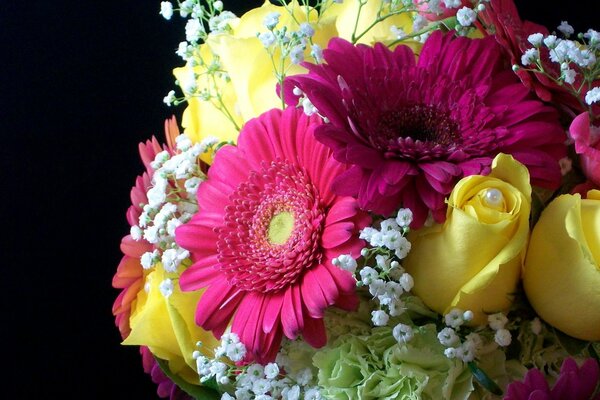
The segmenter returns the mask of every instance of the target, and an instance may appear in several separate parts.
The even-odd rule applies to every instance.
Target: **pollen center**
[[[287,242],[291,235],[295,224],[295,219],[292,213],[284,211],[274,215],[271,220],[269,224],[268,231],[268,239],[271,244],[281,245]]]

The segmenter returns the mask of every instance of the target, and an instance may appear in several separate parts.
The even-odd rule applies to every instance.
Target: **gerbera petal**
[[[303,338],[307,343],[316,348],[320,348],[326,345],[327,341],[325,326],[322,318],[317,318],[307,317],[303,334]]]

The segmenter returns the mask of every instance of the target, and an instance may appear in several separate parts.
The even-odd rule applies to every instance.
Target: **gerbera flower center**
[[[219,228],[217,245],[220,268],[227,276],[229,283],[243,290],[267,292],[283,289],[296,281],[305,270],[320,262],[321,256],[319,246],[324,220],[324,213],[317,190],[304,170],[286,161],[279,160],[263,165],[260,170],[251,172],[247,180],[241,183],[230,196],[231,204],[225,208],[224,225]]]
[[[415,141],[427,142],[441,145],[446,147],[454,144],[460,138],[458,124],[451,118],[450,113],[433,106],[420,104],[406,106],[398,109],[385,111],[379,118],[377,128],[377,135],[374,135],[375,145],[383,150],[389,149],[391,144],[393,147],[400,139],[411,138]]]
[[[275,244],[280,245],[286,242],[290,237],[292,233],[294,227],[295,219],[292,213],[284,211],[273,216],[269,224],[268,233],[268,237],[271,244]]]

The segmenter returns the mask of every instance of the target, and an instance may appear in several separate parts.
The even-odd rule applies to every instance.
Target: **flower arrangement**
[[[600,399],[600,33],[591,29],[579,34],[564,20],[555,32],[520,18],[512,0],[282,0],[265,3],[238,18],[218,0],[180,0],[160,3],[160,14],[168,20],[177,14],[186,19],[185,38],[176,52],[184,61],[174,71],[177,87],[163,99],[167,105],[185,104],[180,128],[175,118],[166,121],[164,143],[153,137],[138,147],[145,171],[136,179],[126,217],[132,229],[121,241],[123,256],[112,283],[120,292],[112,308],[124,344],[139,346],[144,368],[157,385],[160,398],[182,399]]]

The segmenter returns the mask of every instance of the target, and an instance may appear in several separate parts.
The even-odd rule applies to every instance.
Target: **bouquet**
[[[120,242],[124,254],[112,282],[120,292],[112,308],[124,345],[139,346],[144,369],[158,386],[158,396],[178,399],[600,399],[600,33],[591,29],[579,34],[564,20],[554,32],[520,18],[512,0],[285,0],[268,2],[237,17],[218,0],[161,1],[160,14],[169,21],[176,14],[186,19],[185,38],[176,51],[183,61],[174,71],[176,86],[163,100],[168,106],[184,105],[180,126],[175,116],[165,122],[165,138],[152,138],[138,146],[144,170],[136,179],[126,217],[132,229]]]

